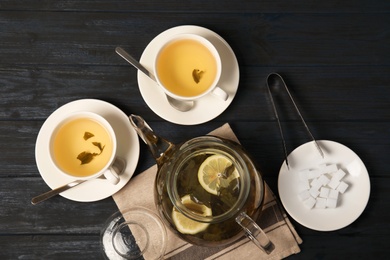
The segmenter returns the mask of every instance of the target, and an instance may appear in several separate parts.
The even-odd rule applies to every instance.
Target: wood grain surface
[[[118,209],[111,198],[91,203],[74,202],[58,196],[37,206],[30,205],[31,198],[48,189],[37,168],[35,160],[35,144],[38,132],[46,118],[59,107],[71,101],[87,98],[101,99],[111,103],[125,112],[141,115],[157,133],[177,143],[206,133],[228,121],[244,147],[253,155],[263,171],[267,182],[276,194],[278,172],[284,157],[278,130],[265,84],[268,73],[277,72],[283,75],[315,138],[340,142],[355,151],[365,163],[371,180],[371,195],[366,209],[360,217],[348,227],[333,232],[319,232],[308,229],[291,219],[303,241],[301,252],[288,259],[385,259],[390,252],[387,242],[390,232],[390,174],[388,160],[390,150],[390,1],[383,1],[291,1],[184,1],[43,1],[1,0],[0,5],[0,248],[0,259],[103,259],[100,249],[99,235],[105,220]],[[197,25],[209,28],[224,38],[235,52],[240,68],[240,81],[237,95],[227,110],[212,121],[200,125],[186,126],[168,123],[148,108],[138,89],[137,72],[120,58],[113,49],[120,45],[139,59],[146,45],[157,35],[165,30],[180,25]],[[287,149],[291,151],[309,139],[285,94],[281,91],[276,98],[286,135]],[[145,146],[141,142],[141,153],[136,173],[140,173],[154,163]]]

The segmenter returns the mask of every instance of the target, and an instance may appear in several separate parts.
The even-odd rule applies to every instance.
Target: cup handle
[[[115,185],[119,183],[120,181],[120,177],[119,177],[123,172],[126,166],[126,162],[124,159],[117,157],[116,157],[113,164],[104,172],[104,177],[110,182]]]
[[[224,90],[217,86],[212,90],[212,92],[213,94],[224,101],[226,101],[228,99],[229,95]]]
[[[270,254],[275,248],[274,244],[270,241],[268,237],[262,229],[244,212],[241,212],[236,218],[236,222],[241,226],[244,231],[246,236],[259,248],[261,249],[268,254]]]

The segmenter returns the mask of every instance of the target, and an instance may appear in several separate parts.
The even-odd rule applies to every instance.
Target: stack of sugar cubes
[[[299,172],[299,197],[306,207],[310,209],[315,208],[319,209],[332,208],[336,208],[338,203],[339,198],[347,189],[349,185],[342,180],[346,174],[343,170],[338,168],[336,164],[322,164],[316,169],[309,169],[303,170]]]

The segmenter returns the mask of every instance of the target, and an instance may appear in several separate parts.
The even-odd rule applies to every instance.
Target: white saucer
[[[289,171],[285,161],[281,167],[278,182],[278,187],[279,193],[282,203],[289,215],[302,225],[314,230],[323,231],[331,231],[340,229],[347,226],[356,220],[364,210],[368,202],[370,194],[370,179],[366,167],[360,158],[351,150],[347,147],[339,143],[325,140],[317,141],[323,150],[325,155],[324,160],[320,155],[313,142],[309,142],[302,145],[295,149],[288,157],[290,169]],[[308,209],[298,197],[299,192],[298,188],[299,178],[299,172],[306,169],[315,168],[324,163],[329,164],[337,164],[338,168],[343,169],[347,174],[343,179],[349,186],[345,193],[340,195],[337,207],[333,209],[317,209],[319,208]],[[345,167],[354,165],[353,170],[348,171]]]
[[[132,127],[128,118],[120,109],[109,103],[100,100],[90,99],[84,99],[71,102],[64,105],[52,113],[43,124],[39,132],[36,143],[35,152],[36,161],[40,174],[48,186],[53,189],[68,183],[74,180],[74,178],[66,176],[59,172],[49,160],[49,133],[54,126],[58,123],[60,116],[77,111],[87,111],[94,112],[104,117],[112,126],[116,134],[118,140],[117,149],[117,155],[126,160],[126,168],[124,172],[120,177],[120,182],[115,186],[108,181],[103,179],[97,179],[88,181],[62,193],[60,195],[68,199],[76,201],[85,202],[97,201],[109,197],[118,191],[129,181],[133,174],[137,165],[139,156],[139,142],[138,135]]]
[[[201,35],[210,41],[216,48],[220,55],[222,63],[222,74],[218,86],[225,90],[229,95],[228,101],[223,101],[216,97],[210,94],[196,101],[195,107],[191,110],[187,112],[181,112],[173,108],[168,102],[163,91],[157,87],[155,82],[150,79],[140,71],[138,73],[138,82],[141,94],[146,103],[150,108],[154,112],[162,118],[173,123],[184,125],[194,125],[203,123],[212,120],[223,112],[231,103],[238,89],[239,77],[239,69],[236,57],[232,49],[224,39],[211,30],[197,26],[180,26],[169,29],[156,36],[148,45],[145,49],[140,59],[140,63],[146,67],[149,71],[153,71],[153,64],[158,48],[166,38],[174,34],[187,33],[191,33]]]

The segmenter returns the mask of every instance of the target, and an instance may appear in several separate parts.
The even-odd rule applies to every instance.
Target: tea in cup
[[[194,100],[202,97],[210,93],[214,94],[223,100],[227,100],[228,94],[217,85],[221,75],[222,66],[220,57],[218,52],[211,42],[201,36],[192,34],[178,34],[168,39],[159,50],[154,63],[154,72],[157,81],[167,95],[179,100]]]
[[[50,154],[51,160],[57,169],[64,174],[79,179],[90,179],[99,177],[102,175],[112,183],[117,184],[120,180],[119,176],[125,167],[122,159],[116,157],[116,153],[117,143],[115,133],[110,124],[100,115],[90,112],[76,112],[64,117],[54,130],[50,138]]]

